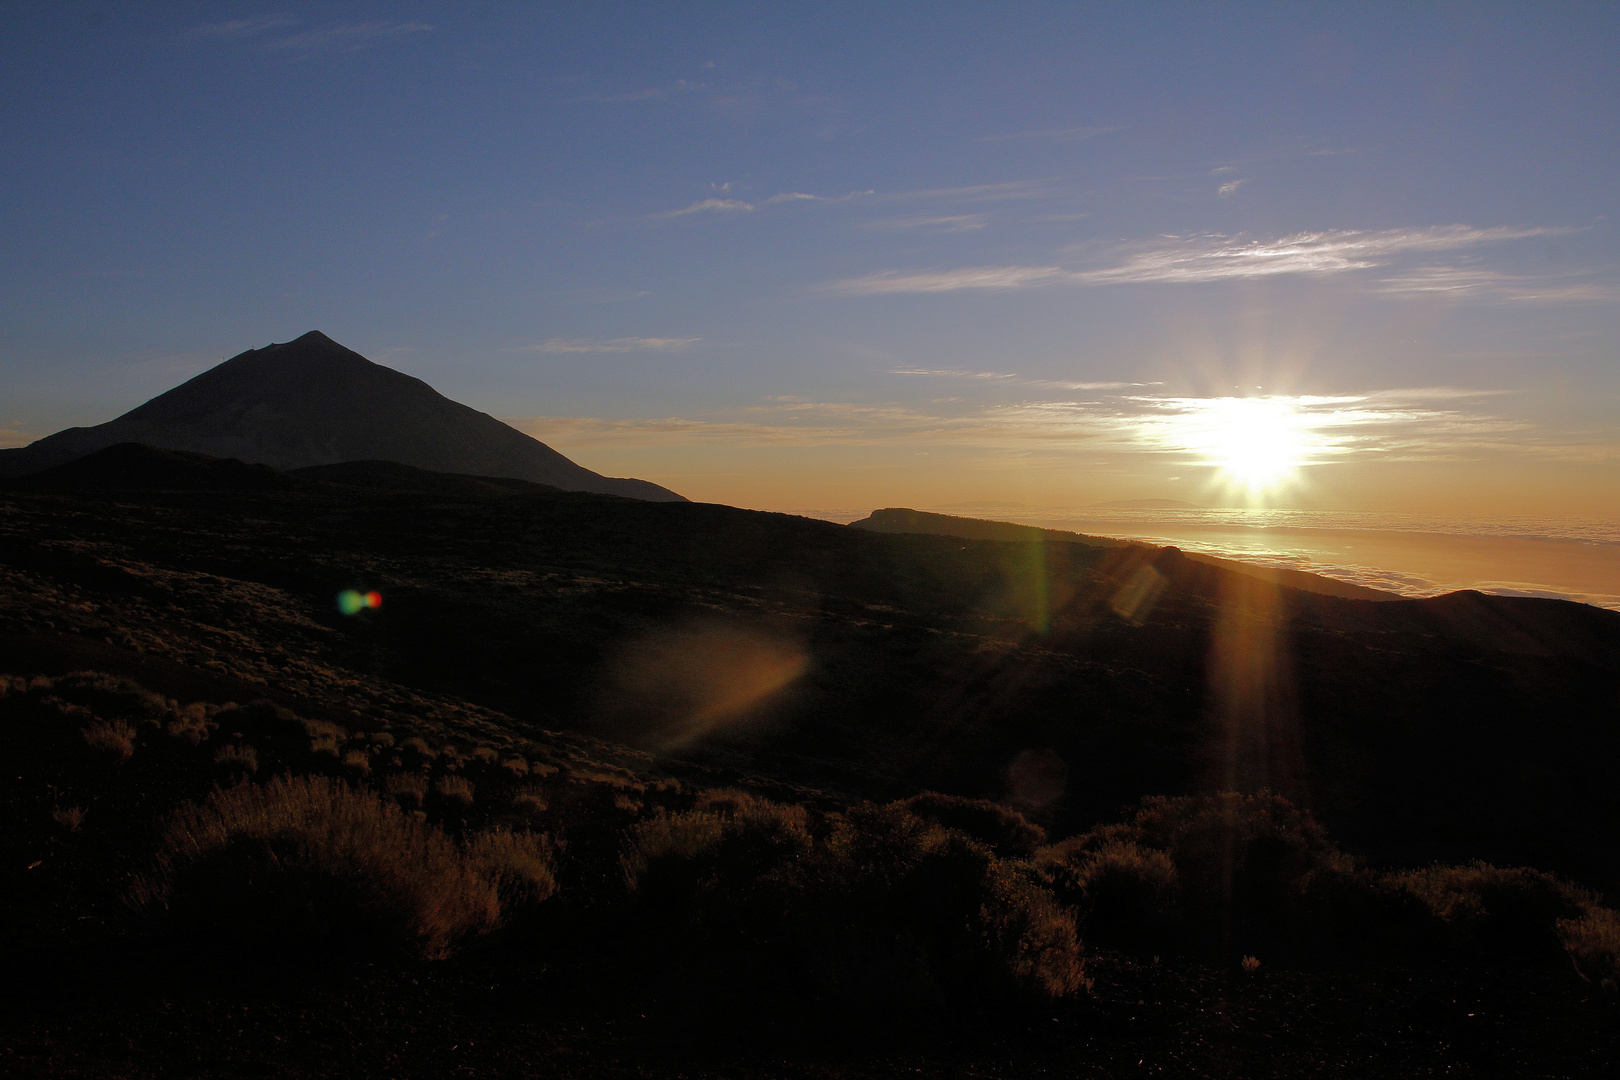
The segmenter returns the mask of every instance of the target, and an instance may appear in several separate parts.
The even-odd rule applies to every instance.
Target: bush
[[[428,789],[428,779],[420,774],[399,773],[389,775],[384,783],[386,792],[397,800],[401,806],[408,810],[417,810],[421,808],[425,800]]]
[[[474,787],[466,778],[455,775],[447,775],[440,778],[434,785],[434,790],[447,807],[464,812],[472,805],[474,794]]]
[[[929,1007],[978,1001],[1062,997],[1086,986],[1074,923],[1025,863],[998,859],[987,846],[896,806],[859,808],[843,818],[818,821],[802,806],[785,806],[739,792],[700,793],[692,811],[657,816],[634,827],[624,860],[626,883],[653,938],[682,943],[720,976],[870,1007]]]
[[[261,786],[245,783],[178,810],[165,830],[154,874],[138,883],[133,900],[144,910],[168,913],[171,927],[194,941],[228,949],[255,948],[267,952],[407,950],[428,958],[448,955],[463,938],[490,930],[500,922],[500,889],[527,872],[498,857],[504,840],[464,853],[442,832],[410,818],[393,805],[331,779],[281,777]]]
[[[1478,861],[1465,866],[1440,866],[1388,876],[1389,886],[1418,898],[1438,923],[1450,944],[1517,953],[1545,951],[1561,937],[1560,923],[1581,921],[1596,904],[1596,897],[1547,873],[1526,868],[1500,868]]]
[[[214,756],[214,762],[229,772],[249,775],[257,771],[258,766],[256,749],[252,746],[243,744],[230,744],[221,748]]]
[[[135,729],[126,721],[121,719],[112,721],[96,720],[83,729],[82,734],[85,743],[92,751],[120,762],[126,761],[133,755],[135,748]]]
[[[504,912],[508,913],[538,904],[551,897],[556,891],[551,845],[546,837],[524,832],[497,830],[474,835],[467,845],[467,854],[481,877],[495,884]]]
[[[1062,845],[1043,854],[1040,865],[1044,877],[1051,882],[1058,897],[1079,910],[1087,935],[1117,946],[1163,951],[1182,943],[1183,933],[1179,910],[1180,882],[1174,863],[1166,852],[1111,838],[1092,851],[1083,844]]]
[[[1557,937],[1582,977],[1613,991],[1620,982],[1620,913],[1593,904],[1578,918],[1559,919],[1555,925]]]
[[[991,848],[999,858],[1029,858],[1046,842],[1045,830],[1032,824],[1018,811],[992,801],[925,792],[896,804],[910,814],[958,831]]]
[[[1221,794],[1145,800],[1130,822],[1104,826],[1048,850],[1039,858],[1043,872],[1061,896],[1085,913],[1087,933],[1121,945],[1159,951],[1176,945],[1221,953],[1318,951],[1335,945],[1341,936],[1334,924],[1341,916],[1354,914],[1363,930],[1383,900],[1372,877],[1337,850],[1310,815],[1276,795]]]

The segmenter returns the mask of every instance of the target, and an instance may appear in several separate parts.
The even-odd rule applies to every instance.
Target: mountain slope
[[[109,422],[92,427],[66,429],[18,450],[0,451],[0,478],[35,473],[120,443],[139,443],[168,450],[195,452],[288,469],[362,460],[387,460],[441,472],[522,479],[566,489],[658,501],[684,501],[682,496],[647,481],[604,477],[573,462],[553,449],[488,415],[442,396],[423,381],[374,363],[314,330],[293,341],[244,352]]]

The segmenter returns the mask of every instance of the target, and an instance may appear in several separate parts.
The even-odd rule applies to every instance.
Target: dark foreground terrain
[[[0,842],[0,1069],[14,1075],[989,1076],[1605,1075],[1616,1060],[1620,792],[1612,783],[1620,705],[1620,616],[1580,605],[1463,593],[1426,602],[1340,598],[1230,572],[1165,549],[884,534],[726,507],[627,500],[362,462],[286,473],[195,456],[118,447],[0,491],[0,791],[6,828]]]

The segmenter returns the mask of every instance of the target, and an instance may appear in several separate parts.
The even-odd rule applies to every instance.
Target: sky
[[[0,446],[110,419],[235,353],[316,330],[532,434],[598,472],[651,479],[695,499],[768,509],[1007,503],[1066,507],[1127,498],[1350,511],[1620,518],[1620,4],[778,3],[109,3],[9,0],[0,24]]]

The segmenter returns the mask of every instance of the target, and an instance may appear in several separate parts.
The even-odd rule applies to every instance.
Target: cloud
[[[786,192],[773,195],[757,203],[735,198],[710,197],[678,209],[656,213],[648,216],[656,219],[677,217],[712,212],[753,212],[762,207],[809,201],[814,202],[836,203],[872,194],[869,190],[838,196],[822,196],[801,192]],[[730,190],[731,184],[719,185],[718,190]]]
[[[892,369],[887,373],[896,375],[978,379],[1017,379],[1016,375],[1012,373],[984,372],[973,372],[957,370],[929,369],[914,369]]]
[[[1569,229],[1496,227],[1484,228],[1455,225],[1393,230],[1329,230],[1301,233],[1274,239],[1256,239],[1210,234],[1182,237],[1171,236],[1121,247],[1112,252],[1115,264],[1076,272],[1075,281],[1090,284],[1197,282],[1289,275],[1318,276],[1378,268],[1393,258],[1407,253],[1448,252],[1487,244],[1539,236],[1568,234]]]
[[[276,29],[297,24],[299,20],[287,14],[275,14],[258,16],[196,26],[186,32],[189,37],[235,40],[256,36]]]
[[[826,290],[845,295],[875,295],[905,293],[929,293],[968,290],[1010,290],[1073,280],[1074,274],[1059,267],[975,267],[952,270],[905,273],[894,271],[886,271],[861,277],[839,280],[826,286]]]
[[[988,223],[988,215],[982,214],[948,215],[882,220],[869,223],[868,228],[880,230],[905,231],[957,232],[973,231],[984,228]]]
[[[370,21],[313,29],[266,42],[265,47],[273,49],[313,51],[324,49],[334,49],[340,51],[355,51],[385,41],[433,31],[433,25],[418,22]]]
[[[978,142],[1000,142],[1013,141],[1062,143],[1082,141],[1123,129],[1117,126],[1076,127],[1032,130],[1013,133],[985,136],[980,138]]]
[[[999,182],[988,184],[887,193],[877,198],[892,200],[936,199],[951,200],[990,201],[1047,197],[1059,193],[1050,179]]]
[[[702,340],[696,337],[681,338],[621,337],[602,339],[580,339],[554,338],[530,347],[526,351],[555,354],[651,351],[681,351]]]
[[[1287,424],[1295,464],[1326,469],[1346,462],[1410,462],[1478,461],[1502,458],[1595,462],[1620,460],[1620,444],[1547,439],[1531,422],[1434,404],[1432,387],[1331,395],[1280,395],[1247,399],[1161,394],[1133,384],[1091,383],[1096,400],[1040,399],[984,404],[956,398],[934,399],[924,404],[771,400],[699,417],[628,418],[530,417],[507,421],[544,441],[569,445],[676,446],[694,444],[950,448],[1016,457],[1032,465],[1073,468],[1079,452],[1091,460],[1121,462],[1153,455],[1174,469],[1213,467],[1231,447],[1227,431],[1260,413]],[[971,380],[994,386],[1040,386],[1007,373],[901,368],[897,374]]]
[[[1093,265],[1074,268],[1059,266],[1003,266],[908,272],[891,270],[830,283],[829,290],[850,295],[942,292],[975,289],[1007,290],[1065,283],[1080,286],[1136,284],[1185,284],[1291,276],[1318,277],[1379,270],[1406,256],[1459,251],[1490,244],[1540,236],[1567,235],[1573,229],[1534,227],[1477,227],[1455,225],[1393,230],[1324,230],[1268,239],[1212,234],[1169,236],[1123,244],[1070,250]],[[1588,283],[1562,284],[1511,278],[1488,271],[1432,267],[1393,270],[1377,278],[1381,292],[1453,291],[1464,295],[1493,286],[1512,298],[1531,300],[1608,299],[1614,291]]]
[[[598,94],[578,96],[567,100],[574,103],[614,104],[664,100],[680,94],[688,93],[706,88],[708,84],[681,79],[669,85],[613,94]]]
[[[1247,178],[1240,178],[1221,184],[1217,190],[1217,195],[1223,197],[1228,197],[1234,194],[1247,182]]]
[[[1012,380],[1018,385],[1070,390],[1112,390],[1134,388],[1143,388],[1161,385],[1157,382],[1126,382],[1118,381],[1084,382],[1023,378],[1013,373],[963,371],[952,369],[935,369],[908,368],[888,370],[889,374],[908,376],[923,376],[962,379],[989,380]]]
[[[669,218],[711,212],[750,212],[758,209],[755,205],[739,199],[719,198],[711,197],[678,209],[658,213],[650,216],[657,218]]]
[[[1420,296],[1425,294],[1463,299],[1484,299],[1525,302],[1607,302],[1617,299],[1617,291],[1612,284],[1588,281],[1573,281],[1566,277],[1539,278],[1509,274],[1478,267],[1419,267],[1386,276],[1377,285],[1377,291]]]

